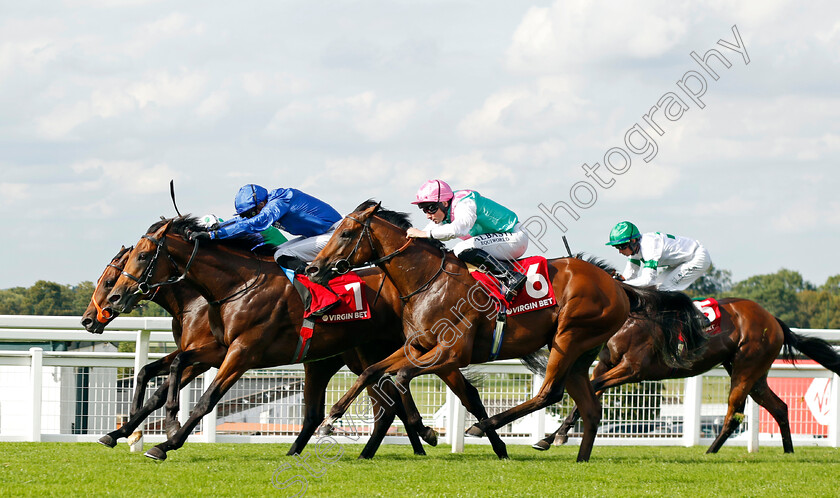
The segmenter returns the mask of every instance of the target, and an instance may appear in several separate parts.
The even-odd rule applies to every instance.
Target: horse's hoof
[[[157,447],[153,447],[144,453],[145,456],[157,461],[164,461],[167,457],[166,452]]]
[[[414,451],[414,455],[417,456],[427,456],[426,452],[421,448],[419,449]]]
[[[114,438],[109,435],[104,435],[98,440],[98,444],[99,443],[110,448],[114,448],[116,446],[117,442]]]
[[[142,437],[144,432],[140,431],[134,431],[127,439],[127,441],[129,445],[133,445],[139,441]]]
[[[540,451],[545,451],[549,450],[551,446],[550,443],[549,443],[544,440],[540,440],[531,446],[533,448]]]
[[[374,457],[370,456],[367,456],[363,454],[360,454],[358,458],[358,460],[370,460]]]
[[[465,433],[465,435],[471,437],[482,437],[485,435],[484,431],[477,426],[478,425],[472,425]]]
[[[421,438],[428,444],[433,447],[437,446],[438,442],[439,433],[435,430],[429,427],[425,427],[423,431],[421,431]]]
[[[318,430],[318,435],[321,437],[329,436],[333,434],[334,432],[334,427],[330,424],[325,424],[321,426],[320,426]]]

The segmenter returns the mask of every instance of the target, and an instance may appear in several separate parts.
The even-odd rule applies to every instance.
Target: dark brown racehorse
[[[410,379],[428,373],[444,374],[473,363],[487,362],[490,358],[494,324],[493,304],[457,258],[428,240],[406,239],[407,216],[382,209],[369,200],[341,222],[327,245],[307,270],[312,280],[322,283],[353,266],[374,262],[387,274],[406,301],[403,316],[406,330],[411,332],[404,348],[366,370],[352,387],[331,410],[327,425],[342,415],[362,389],[387,374],[396,375],[396,381],[406,393]],[[589,460],[601,410],[588,379],[588,369],[599,349],[625,322],[631,309],[652,317],[667,331],[675,330],[674,322],[682,322],[683,335],[688,338],[690,351],[695,351],[704,341],[703,320],[687,297],[681,294],[636,289],[616,281],[598,267],[579,258],[549,260],[549,275],[559,306],[514,316],[508,319],[499,359],[524,357],[548,345],[550,353],[545,381],[535,397],[520,405],[477,423],[467,433],[479,436],[536,410],[561,400],[566,387],[580,408],[584,422],[584,439],[579,450],[578,461]],[[677,355],[676,341],[668,339],[663,350],[673,363],[689,363],[694,358]],[[401,215],[405,223],[394,223]]]
[[[674,369],[660,361],[655,354],[654,338],[662,332],[648,320],[631,318],[607,343],[592,374],[593,389],[600,395],[607,389],[634,382],[690,377],[703,373],[720,364],[732,375],[727,413],[720,433],[706,453],[716,453],[741,422],[737,415],[743,413],[747,394],[771,414],[779,426],[785,453],[793,452],[787,406],[769,387],[767,381],[768,372],[784,345],[784,358],[794,360],[793,347],[834,372],[840,374],[840,357],[828,343],[820,339],[806,337],[793,332],[780,320],[753,301],[739,298],[719,299],[721,315],[721,332],[711,337],[705,352],[690,368]],[[536,449],[547,450],[553,441],[564,443],[568,440],[568,432],[577,420],[577,410],[573,410],[557,431],[534,445]]]
[[[165,459],[167,451],[181,447],[189,434],[199,421],[247,370],[294,363],[304,311],[302,302],[288,279],[269,256],[256,256],[242,242],[231,240],[206,243],[199,252],[196,243],[187,240],[187,232],[203,230],[195,218],[178,218],[153,224],[131,252],[122,276],[116,283],[108,299],[113,308],[120,311],[132,308],[142,294],[183,279],[196,288],[208,302],[207,313],[211,332],[228,350],[214,380],[199,400],[186,423],[171,438],[146,452],[150,458]],[[310,340],[308,357],[312,359],[329,358],[362,344],[402,342],[401,302],[392,285],[387,285],[379,271],[360,271],[371,293],[369,297],[373,307],[371,320],[319,324],[317,332]],[[413,427],[426,440],[435,438],[433,429],[423,426],[419,414],[407,412],[406,425]],[[459,371],[441,379],[458,393],[471,388],[477,394]],[[473,414],[471,397],[464,395],[461,399]],[[499,438],[498,456],[506,457],[505,446]],[[374,413],[378,414],[383,407],[379,406]],[[412,400],[411,409],[417,410]]]
[[[160,305],[172,315],[172,330],[178,348],[170,354],[143,367],[138,373],[129,420],[119,428],[100,438],[99,443],[114,448],[119,438],[128,437],[130,442],[136,441],[142,434],[135,428],[152,413],[167,403],[168,407],[165,428],[168,436],[172,436],[179,427],[176,416],[179,406],[178,390],[211,367],[220,366],[228,349],[212,335],[207,316],[207,301],[189,285],[181,283],[159,287],[149,298]],[[369,343],[345,352],[341,355],[305,364],[304,398],[305,414],[301,432],[289,450],[288,455],[300,454],[323,419],[326,390],[330,378],[345,364],[357,375],[372,362],[380,360],[401,345],[401,340],[383,344]],[[125,266],[131,248],[122,247],[102,273],[88,307],[83,315],[82,324],[89,332],[98,334],[119,314],[109,309],[107,298]],[[401,419],[406,420],[401,401],[394,404],[389,400],[399,400],[394,384],[386,383],[381,390],[369,388],[368,392],[376,405],[385,407],[383,415],[375,419],[374,428],[359,458],[372,458],[393,421],[395,409]],[[180,364],[186,364],[172,389],[168,378],[144,405],[143,401],[148,383],[154,377],[168,373],[173,364],[177,374]],[[407,427],[406,432],[416,455],[426,455],[415,429]]]

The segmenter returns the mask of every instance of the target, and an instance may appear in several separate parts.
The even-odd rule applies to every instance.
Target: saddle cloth
[[[370,319],[370,310],[365,293],[365,284],[359,276],[353,271],[330,280],[328,284],[333,293],[322,286],[312,283],[306,276],[300,275],[294,276],[311,292],[312,302],[308,310],[304,313],[304,318],[309,318],[313,310],[317,310],[334,302],[337,296],[340,303],[337,307],[331,309],[329,313],[317,318],[316,322],[331,323]]]
[[[696,299],[692,302],[696,308],[707,317],[707,318],[712,324],[707,327],[706,332],[709,335],[715,335],[721,333],[721,313],[719,304],[717,300],[713,298],[707,298],[705,299]]]
[[[507,302],[504,298],[504,293],[498,280],[491,275],[480,271],[474,266],[468,265],[472,276],[480,283],[497,302],[505,304],[507,316],[512,316],[557,305],[553,287],[550,284],[547,269],[547,259],[541,256],[533,256],[512,262],[516,270],[527,275],[527,282],[514,298],[512,302]]]

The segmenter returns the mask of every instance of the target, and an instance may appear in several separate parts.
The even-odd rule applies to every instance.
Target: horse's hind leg
[[[374,386],[369,386],[368,391],[374,409],[378,409],[374,415],[374,428],[367,443],[360,455],[359,459],[369,459],[373,457],[387,433],[397,413],[403,421],[409,440],[415,455],[425,456],[426,454],[416,428],[409,423],[410,417],[407,416],[396,387],[392,383],[388,382],[381,386],[383,390],[381,391]],[[437,435],[429,440],[433,446],[437,444]]]
[[[589,460],[594,443],[601,417],[601,405],[590,381],[588,375],[588,370],[598,351],[597,349],[582,355],[573,365],[568,374],[566,382],[566,389],[577,404],[577,408],[583,422],[583,435],[580,446],[577,461],[582,462]]]
[[[183,352],[176,357],[170,366],[169,387],[167,394],[164,427],[167,436],[171,437],[180,427],[177,415],[180,408],[180,393],[182,386],[182,380],[185,370],[191,366],[197,364],[207,365],[206,371],[209,366],[221,364],[225,355],[226,349],[221,346],[214,341]]]
[[[743,360],[739,362],[733,361],[733,368],[727,413],[721,431],[707,451],[707,453],[716,453],[723,445],[728,438],[742,422],[746,397],[762,374],[757,373],[754,366],[750,366],[747,371],[741,366],[745,363]]]
[[[766,409],[776,421],[779,427],[785,453],[794,453],[791,435],[787,404],[782,400],[769,388],[766,376],[758,380],[749,394],[758,404]]]
[[[465,378],[460,370],[456,369],[446,373],[440,372],[441,378],[453,391],[467,410],[480,421],[488,418],[488,415],[476,388]],[[495,453],[501,459],[507,459],[508,457],[505,444],[498,435],[495,430],[485,430],[485,434],[488,438]]]
[[[325,413],[326,390],[330,380],[345,363],[341,355],[315,362],[304,364],[305,376],[303,393],[304,405],[304,420],[299,434],[288,450],[287,457],[302,453],[318,426],[323,421]]]

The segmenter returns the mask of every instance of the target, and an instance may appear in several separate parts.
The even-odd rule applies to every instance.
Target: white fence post
[[[30,407],[31,413],[31,423],[29,436],[28,440],[34,442],[41,442],[41,420],[42,398],[43,353],[43,349],[39,347],[33,347],[29,350],[31,354],[30,379],[30,384],[31,402]]]
[[[688,447],[698,445],[700,438],[700,427],[702,392],[702,385],[703,375],[696,376],[685,379],[684,403],[683,426],[683,446]]]
[[[202,420],[204,437],[205,442],[210,443],[216,443],[217,413],[218,403],[211,411],[204,416]],[[215,368],[211,368],[204,373],[203,390],[204,388],[205,393],[213,381],[218,370]]]
[[[830,394],[831,398],[831,420],[829,426],[829,444],[835,448],[840,447],[840,377],[836,373],[832,377],[832,381]]]
[[[543,408],[533,413],[532,415],[534,422],[534,429],[531,436],[534,438],[535,442],[546,437],[545,435],[546,409]],[[532,385],[531,394],[533,398],[538,394],[544,380],[545,379],[541,376],[534,374],[532,376]]]
[[[149,347],[151,330],[138,330],[135,347],[134,384],[135,391],[138,386],[137,380],[141,369],[148,363]],[[130,452],[142,452],[144,443],[142,435],[146,427],[145,420],[136,428],[135,433],[140,433],[140,437],[134,443],[130,444]]]
[[[759,448],[760,409],[760,406],[754,401],[752,397],[748,397],[746,407],[746,412],[749,433],[747,445],[749,453],[757,452]]]
[[[464,449],[464,428],[466,421],[466,415],[465,410],[459,398],[447,387],[447,395],[451,408],[451,420],[447,429],[452,453],[463,453]]]

